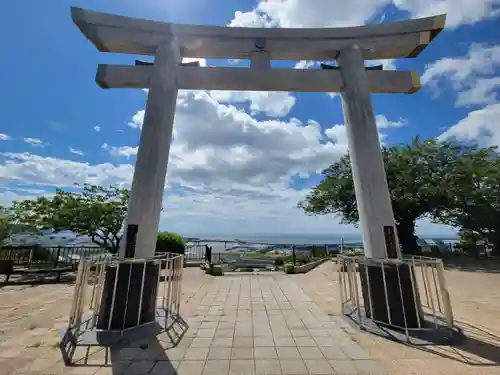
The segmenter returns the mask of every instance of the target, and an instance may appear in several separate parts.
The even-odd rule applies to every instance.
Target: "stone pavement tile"
[[[283,374],[290,375],[304,375],[308,373],[304,363],[302,360],[298,359],[293,360],[289,359],[285,359],[281,360],[280,358],[280,363],[282,371]]]
[[[111,350],[111,355],[110,355],[113,361],[119,361],[117,362],[127,361],[131,361],[138,357],[141,353],[142,349],[141,348],[133,347],[122,347],[124,348],[119,348]]]
[[[273,336],[269,337],[254,337],[254,347],[267,347],[274,346],[274,341],[272,337]]]
[[[360,359],[371,359],[371,358],[367,351],[364,350],[361,346],[356,343],[352,341],[343,341],[341,345],[341,348],[348,358],[357,360]]]
[[[233,343],[233,346],[236,347],[252,347],[254,346],[254,342],[253,337],[241,337],[235,336]]]
[[[155,365],[155,361],[147,360],[149,361],[135,361],[130,364],[126,369],[123,374],[124,375],[148,375],[151,371],[152,369]]]
[[[216,329],[218,326],[218,322],[216,321],[209,321],[208,320],[209,319],[205,319],[200,325],[200,329]]]
[[[272,331],[270,327],[257,327],[253,329],[253,336],[258,337],[268,337],[273,335]]]
[[[194,348],[197,347],[202,347],[200,348],[209,347],[213,341],[212,338],[194,338],[192,342],[190,347]]]
[[[158,361],[148,375],[177,375],[177,368],[179,367],[180,363],[179,361]]]
[[[277,353],[275,348],[273,347],[255,347],[254,350],[254,356],[256,360],[259,359],[277,359]]]
[[[211,345],[213,347],[232,347],[233,345],[233,338],[231,337],[223,337],[219,338],[215,337]]]
[[[235,330],[230,328],[228,329],[223,329],[219,328],[215,333],[215,337],[231,337],[231,339],[234,335]]]
[[[357,360],[353,361],[355,365],[358,369],[358,373],[364,375],[383,375],[387,373],[387,372],[383,370],[382,366],[375,360]]]
[[[231,358],[234,359],[253,359],[254,357],[254,348],[252,347],[233,347],[232,350]]]
[[[229,347],[211,347],[209,352],[208,357],[209,360],[214,359],[230,359],[231,357],[232,349]]]
[[[187,348],[192,344],[193,338],[189,338],[183,337],[181,341],[175,346],[180,347],[185,347]]]
[[[329,337],[315,337],[314,339],[318,346],[322,347],[323,346],[336,346],[338,345],[338,341],[333,338]]]
[[[197,338],[210,338],[214,337],[216,330],[214,329],[199,329],[196,335]]]
[[[278,360],[274,359],[256,359],[255,361],[255,365],[256,375],[281,375],[282,373],[280,363]]]
[[[210,348],[194,348],[190,347],[186,352],[184,359],[184,361],[189,360],[196,360],[200,361],[201,360],[205,360],[208,355],[209,349]]]
[[[330,360],[329,362],[332,368],[333,368],[334,374],[339,375],[358,375],[358,370],[356,366],[352,360]]]
[[[314,320],[312,321],[304,321],[304,325],[305,325],[307,329],[312,330],[316,330],[314,331],[321,330],[322,330],[322,326],[320,321]]]
[[[207,360],[207,361],[203,370],[202,375],[227,375],[229,371],[230,364],[230,360],[224,360],[218,359],[220,360]]]
[[[50,369],[56,366],[56,361],[49,359],[42,358],[36,359],[31,358],[29,359],[23,359],[23,361],[18,362],[16,368],[14,368],[14,372],[12,374],[19,375],[43,373],[44,375]]]
[[[310,375],[329,375],[333,374],[333,370],[328,361],[324,359],[304,359],[305,364]]]
[[[311,337],[311,336],[308,330],[304,328],[293,328],[289,331],[291,331],[292,335],[294,338],[301,337]]]
[[[182,361],[177,370],[177,374],[180,375],[201,375],[203,371],[205,365],[205,361],[203,360],[186,360]]]
[[[216,333],[216,337],[218,334],[217,332],[220,330],[227,329],[231,329],[229,330],[233,331],[235,326],[235,321],[221,321],[218,326]]]
[[[269,317],[274,316],[282,316],[281,311],[276,304],[274,304],[271,306],[275,308],[270,308],[270,306],[268,306],[267,313]]]
[[[293,338],[289,337],[274,337],[275,346],[278,347],[295,347],[296,345],[296,344]]]
[[[304,346],[309,346],[314,347],[318,345],[312,337],[295,337],[295,341],[297,346],[306,347]]]
[[[325,357],[326,358],[330,360],[343,359],[348,359],[348,358],[344,352],[343,352],[339,346],[321,346],[319,347]]]
[[[235,330],[235,336],[242,337],[252,337],[253,335],[252,327],[251,329],[250,327],[240,328],[236,327]]]
[[[173,361],[179,361],[183,359],[188,349],[187,347],[174,347],[172,348],[167,350],[163,353],[160,354],[157,358],[157,360],[165,356],[169,359]]]
[[[292,335],[289,329],[288,328],[284,329],[274,329],[273,327],[272,332],[274,337],[281,338],[292,337]]]
[[[230,365],[229,375],[255,375],[255,365],[254,360],[231,360]]]
[[[329,333],[326,331],[322,329],[309,329],[311,336],[316,337],[329,337]]]
[[[287,359],[301,359],[300,353],[299,352],[296,347],[276,347],[277,353],[280,360]]]
[[[325,358],[323,354],[318,347],[299,347],[297,348],[301,356],[304,360],[307,359],[325,359]]]

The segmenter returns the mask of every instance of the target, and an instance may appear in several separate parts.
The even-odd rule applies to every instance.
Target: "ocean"
[[[232,251],[244,248],[248,246],[254,248],[259,248],[259,244],[282,245],[290,244],[301,245],[339,245],[342,241],[346,245],[356,247],[362,247],[362,238],[361,234],[355,233],[349,233],[345,234],[257,234],[225,235],[183,235],[187,239],[200,239],[204,245],[212,246],[214,252]],[[458,236],[453,234],[449,235],[429,234],[418,234],[419,238],[441,240],[446,243],[453,243],[458,241]]]

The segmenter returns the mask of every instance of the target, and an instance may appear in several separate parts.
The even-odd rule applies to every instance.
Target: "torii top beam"
[[[145,55],[154,55],[159,45],[176,36],[184,57],[201,58],[250,59],[253,52],[267,51],[271,60],[334,60],[341,49],[348,45],[357,44],[364,50],[364,59],[382,59],[416,57],[444,27],[446,15],[442,15],[400,22],[344,28],[252,28],[209,26],[164,23],[90,11],[73,7],[71,11],[73,20],[87,38],[102,52],[112,52]]]

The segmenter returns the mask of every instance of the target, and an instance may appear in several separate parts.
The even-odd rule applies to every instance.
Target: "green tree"
[[[422,141],[418,138],[414,138],[410,144],[382,148],[387,178],[400,244],[404,252],[408,254],[415,254],[420,252],[415,233],[415,220],[442,210],[450,204],[450,196],[446,186],[447,176],[455,160],[460,157],[463,152],[462,146],[455,143],[439,143],[433,140]],[[340,214],[342,222],[357,225],[359,220],[349,156],[345,155],[340,161],[333,164],[323,172],[324,179],[297,205],[309,214]]]
[[[17,222],[29,225],[39,229],[70,230],[78,234],[91,236],[93,242],[107,248],[114,253],[118,252],[122,235],[122,227],[126,216],[129,197],[129,193],[127,189],[116,186],[104,187],[96,185],[84,184],[82,191],[72,192],[57,189],[54,197],[39,197],[35,199],[14,202],[11,211],[14,218]]]
[[[456,159],[451,173],[448,174],[446,183],[449,195],[450,204],[442,209],[435,212],[434,217],[437,222],[454,226],[460,228],[466,244],[478,255],[478,248],[474,245],[480,240],[485,240],[491,244],[495,253],[500,253],[500,163],[496,147],[479,148],[476,144],[464,146],[462,157]]]
[[[7,208],[0,206],[0,242],[4,240],[9,237],[12,231],[12,219],[10,214]]]

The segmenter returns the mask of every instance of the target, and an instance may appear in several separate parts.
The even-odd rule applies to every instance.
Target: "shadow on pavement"
[[[122,375],[126,374],[135,375],[176,375],[177,371],[178,361],[171,361],[168,356],[168,349],[174,348],[179,344],[188,328],[187,324],[180,316],[176,316],[172,321],[167,330],[163,332],[161,341],[157,336],[141,339],[122,342],[109,348],[98,346],[87,346],[78,345],[73,355],[73,363],[67,367],[95,367],[96,371],[96,375],[100,375],[99,367],[110,368],[113,375]]]
[[[457,327],[462,330],[464,336],[459,344],[446,346],[417,346],[406,344],[405,345],[448,359],[463,363],[471,366],[484,367],[495,367],[500,365],[500,336],[496,333],[489,331],[485,328],[474,326],[465,322],[460,321],[456,321]]]

